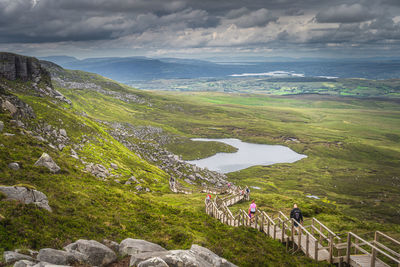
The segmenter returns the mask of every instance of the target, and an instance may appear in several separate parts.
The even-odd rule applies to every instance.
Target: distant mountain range
[[[269,58],[262,62],[228,62],[220,63],[202,60],[192,59],[164,58],[130,57],[119,57],[89,58],[80,60],[76,58],[67,56],[52,56],[50,57],[44,57],[39,59],[55,62],[65,68],[93,72],[118,81],[127,83],[131,81],[140,80],[169,79],[188,79],[209,77],[210,78],[221,78],[236,74],[251,73],[267,73],[277,71],[291,72],[301,74],[307,77],[332,76],[346,78],[387,79],[400,78],[400,59],[396,58],[392,59],[386,59],[376,58],[353,60],[355,59],[347,59],[327,60],[306,58],[304,59],[295,59],[278,57],[274,58]]]

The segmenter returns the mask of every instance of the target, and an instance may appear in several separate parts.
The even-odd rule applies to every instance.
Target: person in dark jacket
[[[294,204],[293,209],[292,209],[290,214],[290,218],[293,218],[295,220],[294,225],[296,227],[298,227],[298,224],[302,224],[303,222],[303,216],[301,211],[298,207],[297,204]]]

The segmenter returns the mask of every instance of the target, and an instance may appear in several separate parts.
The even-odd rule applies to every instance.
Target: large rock
[[[87,258],[87,263],[94,266],[105,266],[113,262],[117,259],[116,255],[111,249],[104,245],[96,241],[92,240],[83,240],[81,239],[63,248],[70,253],[75,251],[84,254]]]
[[[43,153],[41,157],[38,159],[34,165],[37,166],[43,166],[49,169],[51,172],[56,173],[61,169],[53,160],[47,153]]]
[[[208,262],[210,266],[225,267],[233,267],[237,265],[235,265],[229,262],[225,259],[220,257],[208,249],[197,245],[193,244],[190,250],[197,258],[201,258]]]
[[[26,260],[20,260],[14,264],[13,267],[30,267],[35,265],[36,263],[32,261]]]
[[[211,251],[203,247],[197,245],[193,245],[190,250],[153,251],[134,254],[131,255],[130,266],[154,266],[150,264],[154,261],[154,262],[160,265],[161,267],[164,261],[168,266],[177,267],[207,267],[211,266],[218,267],[235,267],[237,266],[220,257]],[[155,258],[163,260],[161,261],[156,261]]]
[[[51,212],[52,211],[50,206],[49,205],[47,197],[45,194],[39,191],[32,189],[24,187],[18,187],[0,186],[0,192],[6,195],[6,199],[21,201],[23,203],[28,204],[32,203],[41,208],[43,208]]]
[[[3,255],[4,260],[6,264],[11,264],[18,261],[23,260],[33,261],[34,259],[31,257],[27,255],[19,253],[12,251],[5,251]]]
[[[59,250],[49,248],[45,248],[40,250],[36,260],[38,260],[42,262],[45,262],[58,265],[70,265],[78,263],[86,263],[87,261],[87,256],[77,252],[72,253],[70,252]]]
[[[165,261],[158,257],[154,257],[147,260],[141,262],[136,266],[139,267],[168,267],[168,265]]]
[[[201,258],[196,258],[196,255],[186,250],[170,250],[172,251],[154,252],[150,252],[135,254],[131,255],[130,266],[137,266],[141,263],[146,261],[152,258],[157,257],[163,260],[168,266],[173,267],[207,267],[212,266]]]
[[[121,256],[130,255],[146,252],[167,251],[166,249],[156,244],[143,240],[137,239],[127,238],[120,243],[119,248],[119,253]]]

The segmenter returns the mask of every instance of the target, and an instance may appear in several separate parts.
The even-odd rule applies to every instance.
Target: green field
[[[298,203],[307,217],[314,216],[339,233],[351,230],[364,236],[374,230],[381,230],[400,238],[400,144],[400,107],[397,101],[314,95],[270,96],[251,94],[156,92],[139,91],[97,76],[78,72],[68,72],[69,79],[96,83],[108,91],[134,95],[145,101],[124,101],[112,95],[90,90],[56,87],[73,102],[71,106],[53,104],[52,100],[20,94],[21,99],[32,106],[37,114],[37,123],[47,122],[65,128],[74,142],[81,142],[83,132],[90,140],[79,153],[89,162],[98,162],[108,166],[111,161],[121,166],[115,173],[123,183],[131,174],[141,178],[153,192],[134,194],[131,187],[109,180],[104,182],[82,171],[84,165],[69,157],[70,145],[61,152],[53,151],[49,152],[63,170],[62,174],[50,175],[42,168],[31,166],[43,150],[47,150],[46,145],[10,127],[8,114],[0,114],[0,120],[5,122],[7,131],[15,133],[16,137],[1,139],[0,155],[1,185],[29,184],[46,193],[54,210],[51,214],[33,207],[10,202],[0,201],[0,251],[22,247],[38,249],[44,246],[59,247],[78,238],[109,239],[119,241],[127,237],[143,238],[160,244],[168,248],[188,248],[193,242],[203,245],[241,266],[253,266],[267,263],[272,266],[299,266],[316,264],[300,256],[286,254],[280,244],[251,229],[234,229],[206,216],[203,207],[203,194],[178,195],[169,193],[166,173],[139,158],[108,134],[108,127],[98,121],[125,122],[138,126],[150,125],[160,127],[168,134],[176,138],[165,146],[185,159],[204,157],[220,151],[232,151],[231,147],[211,142],[192,142],[188,138],[197,137],[220,138],[238,138],[244,141],[266,144],[282,144],[309,157],[292,164],[278,164],[270,166],[257,166],[228,174],[229,179],[240,185],[259,186],[260,190],[252,189],[252,197],[256,199],[259,207],[270,212],[281,210],[289,211],[294,202]],[[24,167],[17,173],[8,170],[7,164],[10,160],[19,162]],[[233,210],[247,207],[248,203],[234,205]],[[309,199],[306,195],[317,195],[321,200]]]

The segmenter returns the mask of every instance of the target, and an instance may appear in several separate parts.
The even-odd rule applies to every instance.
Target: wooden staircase
[[[368,242],[350,231],[347,235],[347,239],[343,240],[341,236],[337,235],[322,223],[315,218],[306,219],[302,224],[295,228],[293,219],[288,218],[284,213],[280,211],[276,214],[270,215],[263,211],[257,210],[254,219],[250,221],[247,212],[241,209],[235,215],[230,211],[229,207],[245,199],[249,199],[249,196],[244,194],[242,188],[237,188],[228,190],[228,194],[221,198],[217,195],[214,200],[205,201],[205,210],[207,214],[219,220],[225,224],[236,227],[242,226],[254,228],[264,233],[271,238],[278,240],[286,246],[287,251],[293,252],[301,251],[307,256],[317,261],[324,261],[341,266],[373,267],[390,266],[400,267],[400,242],[389,236],[379,231],[375,232],[375,237],[373,241]]]

